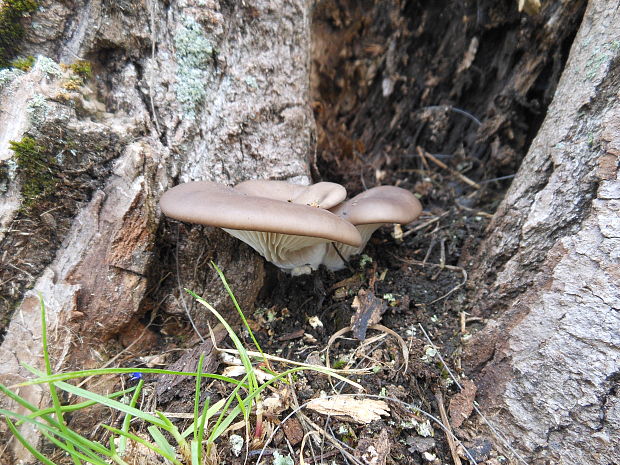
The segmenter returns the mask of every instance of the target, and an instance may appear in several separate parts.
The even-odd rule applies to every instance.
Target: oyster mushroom
[[[346,260],[351,256],[361,252],[373,233],[384,224],[392,223],[403,224],[409,223],[418,217],[422,211],[422,207],[419,201],[410,191],[394,186],[379,186],[370,189],[330,209],[331,212],[357,227],[362,239],[361,245],[339,244],[329,247],[322,263],[330,269],[335,270],[344,267],[343,257]]]
[[[346,189],[342,186],[338,184],[329,182],[321,182],[308,186],[297,185],[284,181],[256,180],[248,180],[236,185],[234,189],[249,195],[268,198],[325,209],[334,207],[346,199]]]
[[[316,185],[309,188],[293,185],[293,194],[286,193],[287,187],[277,182],[243,183],[236,189],[212,182],[202,181],[181,184],[167,191],[160,200],[161,211],[167,216],[181,221],[219,227],[235,237],[245,242],[275,265],[294,274],[300,274],[316,268],[322,263],[328,244],[335,241],[356,248],[362,244],[362,239],[356,227],[344,219],[324,208],[317,208],[321,205],[335,205],[343,195],[341,190],[333,187]],[[307,204],[315,201],[319,204],[312,206]]]

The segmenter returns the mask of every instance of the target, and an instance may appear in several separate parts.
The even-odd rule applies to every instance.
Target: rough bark
[[[479,401],[486,413],[530,463],[593,464],[620,463],[620,271],[620,182],[618,169],[620,153],[620,10],[616,1],[596,0],[590,2],[547,116],[506,196],[489,227],[489,234],[478,254],[468,265],[476,268],[470,279],[481,286],[475,297],[474,311],[481,316],[497,316],[469,344],[468,360],[479,387]]]
[[[268,0],[246,3],[208,0],[118,2],[103,0],[84,2],[43,0],[38,11],[24,20],[27,32],[20,54],[45,55],[68,65],[80,59],[90,60],[94,73],[82,86],[67,85],[76,74],[39,59],[33,70],[16,77],[1,88],[0,156],[4,187],[0,192],[0,276],[3,318],[9,318],[13,307],[17,307],[0,348],[0,382],[11,385],[29,376],[20,364],[25,363],[42,369],[38,299],[32,287],[45,300],[56,370],[99,365],[108,357],[106,342],[127,341],[122,335],[130,330],[149,343],[148,331],[139,320],[147,311],[184,312],[177,280],[207,296],[214,305],[226,302],[218,280],[208,270],[208,259],[214,259],[225,269],[243,304],[251,305],[262,283],[262,259],[215,230],[178,228],[162,221],[156,201],[164,190],[179,181],[206,179],[232,184],[248,178],[290,179],[308,183],[308,157],[314,136],[314,122],[308,102],[309,30],[309,2],[302,0]],[[25,189],[30,179],[8,141],[24,141],[24,135],[36,142],[35,156],[44,176],[30,199]],[[42,390],[30,387],[19,393],[37,405],[41,400]],[[200,329],[205,330],[204,318],[187,303]],[[194,241],[173,250],[178,236]],[[15,459],[27,459],[27,454],[17,448]]]

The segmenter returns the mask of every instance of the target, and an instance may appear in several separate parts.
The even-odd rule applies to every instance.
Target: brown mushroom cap
[[[361,245],[361,237],[354,226],[331,212],[320,208],[263,197],[248,195],[235,189],[212,182],[203,181],[181,184],[167,191],[160,199],[161,210],[167,216],[182,221],[236,230],[268,232],[281,234],[314,237],[356,246]]]
[[[307,205],[324,209],[329,209],[341,203],[346,197],[346,189],[342,186],[338,184],[329,182],[321,182],[308,186],[297,185],[284,181],[258,180],[249,180],[236,185],[234,189],[244,193],[250,195],[299,204]]]
[[[379,186],[370,189],[330,209],[330,211],[355,225],[395,223],[406,224],[417,218],[422,213],[422,206],[416,197],[410,191],[394,186]]]

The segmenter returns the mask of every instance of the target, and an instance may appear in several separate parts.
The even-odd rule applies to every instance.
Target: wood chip
[[[302,441],[304,435],[304,431],[302,426],[300,422],[297,418],[290,418],[280,425],[283,430],[286,437],[293,447]]]
[[[293,332],[285,335],[279,336],[278,341],[282,342],[300,338],[304,336],[304,332],[303,328]]]
[[[330,396],[332,397],[319,398],[313,399],[307,403],[306,407],[321,414],[344,418],[360,424],[367,424],[380,419],[383,416],[389,416],[390,409],[386,402],[380,400],[368,399],[358,399],[348,396]]]

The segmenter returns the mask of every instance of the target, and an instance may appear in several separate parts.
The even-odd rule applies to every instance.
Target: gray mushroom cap
[[[331,212],[355,225],[378,224],[392,223],[405,224],[410,222],[417,218],[422,212],[422,207],[418,199],[408,190],[393,186],[379,186],[370,189],[330,209]]]
[[[318,267],[325,253],[326,243],[335,241],[355,247],[361,245],[362,239],[355,226],[327,210],[297,203],[260,196],[246,194],[236,189],[212,182],[202,181],[182,184],[174,187],[166,192],[160,199],[161,210],[166,216],[186,222],[221,227],[231,234],[247,243],[271,262],[284,269],[294,269],[308,265],[313,268]]]
[[[284,181],[258,180],[248,180],[236,185],[235,190],[254,196],[271,198],[272,199],[326,209],[334,207],[346,199],[346,189],[342,186],[338,184],[329,182],[321,182],[308,186],[297,185]]]
[[[419,201],[410,191],[394,186],[379,186],[370,189],[330,209],[330,211],[356,226],[362,238],[362,246],[336,245],[338,252],[333,247],[329,248],[323,261],[324,265],[331,269],[338,269],[345,266],[341,256],[345,259],[361,252],[373,233],[384,224],[390,223],[405,224],[410,222],[417,218],[422,212],[422,207]]]

